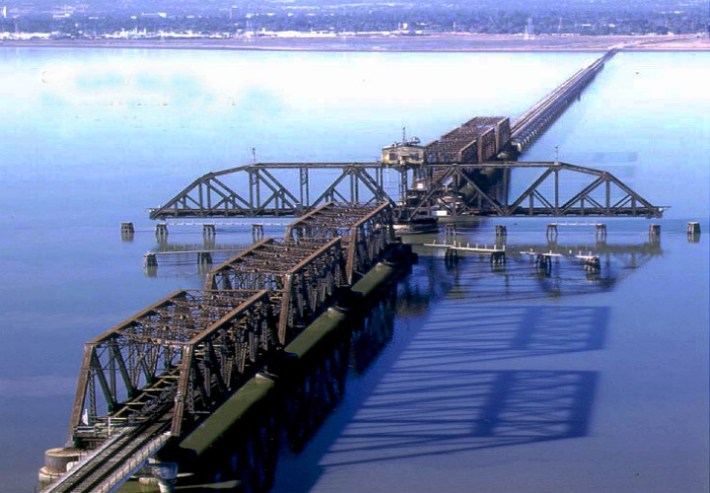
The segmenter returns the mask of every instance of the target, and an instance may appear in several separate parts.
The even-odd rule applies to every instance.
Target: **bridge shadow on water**
[[[409,461],[497,448],[584,437],[589,432],[598,378],[598,372],[559,368],[541,357],[601,350],[607,342],[608,308],[588,306],[523,306],[518,303],[478,304],[461,299],[460,280],[438,260],[428,259],[415,266],[413,274],[383,293],[368,315],[354,320],[350,331],[328,343],[328,348],[291,378],[288,391],[257,422],[253,438],[229,440],[217,448],[208,466],[200,466],[204,476],[217,483],[236,478],[240,482],[232,491],[271,491],[276,491],[309,492],[324,474],[351,467],[394,461]],[[347,385],[357,386],[343,403]],[[188,491],[211,491],[210,487],[195,487]],[[507,360],[517,360],[508,368]]]
[[[606,346],[609,311],[607,307],[579,306],[522,306],[518,304],[474,305],[458,299],[457,288],[461,284],[437,261],[423,261],[398,288],[395,341],[370,374],[364,376],[366,389],[338,409],[322,430],[297,458],[291,457],[278,474],[275,491],[309,492],[324,474],[393,461],[414,461],[441,456],[451,457],[481,450],[584,437],[589,431],[599,375],[594,371],[560,369],[541,357],[601,350]],[[499,369],[508,360],[516,360],[512,368]]]

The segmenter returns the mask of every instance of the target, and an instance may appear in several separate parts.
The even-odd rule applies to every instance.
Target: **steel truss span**
[[[188,217],[203,218],[301,216],[332,201],[354,204],[375,204],[385,201],[397,206],[395,212],[398,218],[407,218],[435,211],[438,215],[459,216],[547,216],[551,217],[598,216],[662,217],[663,207],[655,206],[609,172],[560,162],[491,162],[476,164],[446,164],[392,167],[377,163],[261,163],[206,174],[196,180],[164,205],[151,211],[150,218],[157,219]],[[520,181],[534,171],[540,172],[527,186],[518,186]],[[524,190],[518,195],[510,194],[513,188]]]
[[[334,302],[340,288],[351,286],[365,272],[382,259],[388,246],[394,241],[392,208],[388,201],[370,206],[354,206],[328,203],[288,225],[284,240],[264,239],[212,270],[207,276],[205,289],[176,291],[85,344],[70,425],[72,444],[84,449],[94,448],[117,433],[161,420],[171,436],[179,436],[218,406]]]

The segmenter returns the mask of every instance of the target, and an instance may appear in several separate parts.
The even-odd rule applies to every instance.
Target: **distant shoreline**
[[[46,40],[42,39],[18,40],[0,40],[0,47],[55,48],[159,49],[233,50],[264,51],[402,52],[580,52],[605,51],[615,47],[630,51],[710,51],[710,38],[694,35],[672,36],[559,36],[547,35],[526,39],[519,35],[491,35],[450,33],[412,36],[361,35],[317,37],[269,37],[214,39],[205,38],[185,39]]]

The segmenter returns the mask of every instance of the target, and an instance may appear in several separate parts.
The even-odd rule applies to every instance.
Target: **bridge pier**
[[[549,242],[556,242],[558,235],[557,223],[551,223],[547,225],[546,236]]]
[[[158,267],[157,255],[153,252],[149,252],[144,255],[144,261],[143,263],[144,271],[148,276],[152,277],[156,275]]]
[[[661,225],[657,224],[652,224],[650,225],[649,226],[649,238],[653,241],[657,242],[660,241],[661,231]]]
[[[607,237],[607,229],[606,224],[601,223],[597,223],[596,228],[595,237],[598,242],[605,241]]]
[[[45,451],[45,463],[39,472],[39,482],[41,486],[46,485],[55,481],[61,477],[65,473],[81,458],[81,451],[75,448],[53,448]]]
[[[506,255],[505,251],[500,251],[502,252],[496,252],[491,254],[490,257],[490,261],[491,265],[498,266],[502,266],[506,264]]]
[[[544,270],[547,273],[551,272],[552,264],[551,256],[546,254],[539,254],[536,256],[535,263],[536,267],[540,270]]]
[[[253,224],[252,227],[252,232],[253,242],[257,242],[262,240],[264,237],[264,228],[263,224]]]
[[[585,260],[584,267],[585,271],[592,272],[599,272],[601,269],[599,256],[593,256]]]
[[[687,225],[687,234],[689,242],[698,242],[700,238],[701,230],[699,222],[689,222]]]
[[[123,241],[133,241],[135,232],[134,227],[132,222],[125,222],[121,224],[121,237]]]
[[[203,237],[208,238],[213,238],[217,235],[216,234],[215,224],[203,224]]]
[[[457,264],[459,259],[458,252],[455,248],[448,248],[445,252],[445,263],[448,267],[452,267],[453,265]]]
[[[156,224],[155,232],[156,238],[160,241],[164,241],[166,240],[168,235],[168,231],[167,224],[165,223],[158,223],[160,224]]]
[[[174,462],[162,462],[156,459],[149,459],[149,465],[151,473],[159,488],[160,493],[174,493],[178,475],[178,464]]]

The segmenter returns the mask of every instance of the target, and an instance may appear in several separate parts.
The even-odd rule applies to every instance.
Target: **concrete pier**
[[[162,239],[166,239],[169,233],[168,228],[166,223],[158,223],[160,224],[156,224],[155,233],[156,237],[160,240]]]
[[[252,227],[252,234],[253,240],[254,242],[261,241],[264,237],[264,225],[262,224],[253,224]]]
[[[214,238],[216,235],[216,231],[215,224],[203,224],[203,236],[206,238]]]
[[[134,238],[135,230],[132,222],[125,222],[121,224],[121,237],[123,241],[132,241]]]

